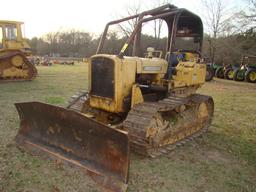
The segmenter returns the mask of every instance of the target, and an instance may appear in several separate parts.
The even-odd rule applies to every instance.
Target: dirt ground
[[[166,156],[155,159],[148,159],[132,153],[129,180],[129,192],[198,192],[251,192],[256,191],[256,84],[215,79],[205,84],[198,92],[213,96],[215,103],[214,119],[208,133],[201,137],[176,149]],[[0,192],[94,192],[101,190],[91,179],[76,169],[68,167],[24,153],[17,149],[13,140],[19,127],[19,118],[14,106],[14,102],[33,101],[41,101],[58,105],[65,106],[67,99],[77,91],[87,87],[87,64],[77,64],[73,66],[62,66],[56,65],[49,67],[38,67],[39,75],[37,79],[31,82],[24,82],[0,84]]]

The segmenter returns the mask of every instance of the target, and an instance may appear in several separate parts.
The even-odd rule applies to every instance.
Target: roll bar
[[[96,54],[102,53],[103,48],[106,38],[109,26],[112,25],[117,24],[133,19],[138,18],[138,22],[135,27],[133,31],[129,37],[119,53],[119,57],[122,57],[130,44],[133,43],[133,51],[132,55],[137,56],[140,49],[140,44],[141,28],[143,23],[158,19],[162,19],[165,20],[168,26],[168,43],[166,47],[167,51],[172,52],[175,44],[175,40],[177,35],[177,30],[179,26],[183,24],[185,21],[190,19],[193,26],[196,30],[196,36],[200,37],[199,52],[201,51],[203,35],[203,26],[200,17],[191,12],[187,10],[182,8],[177,8],[175,5],[167,4],[160,7],[143,12],[139,14],[134,15],[121,19],[112,21],[106,24],[105,28],[100,40]],[[151,17],[144,17],[149,15]]]

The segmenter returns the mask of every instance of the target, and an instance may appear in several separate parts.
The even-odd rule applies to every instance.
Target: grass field
[[[235,82],[216,79],[211,82],[205,84],[198,92],[213,96],[215,103],[215,113],[213,122],[207,134],[173,151],[166,156],[156,159],[149,159],[133,154],[132,153],[128,191],[149,192],[224,192],[251,192],[256,191],[256,84],[250,84],[242,82]],[[10,83],[0,84],[0,192],[83,192],[87,191],[92,192],[100,190],[91,179],[78,170],[63,166],[52,161],[43,160],[37,157],[32,156],[17,149],[13,140],[18,130],[19,124],[19,118],[14,106],[14,102],[31,101],[40,101],[65,106],[67,99],[79,89],[86,89],[87,81],[87,68],[85,64],[78,64],[74,66],[63,66],[57,65],[50,67],[38,67],[39,75],[36,80],[29,82]]]

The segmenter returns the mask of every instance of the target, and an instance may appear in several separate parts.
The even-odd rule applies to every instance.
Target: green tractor
[[[206,75],[206,81],[208,81],[212,80],[214,76],[218,78],[224,79],[222,78],[229,79],[233,79],[235,67],[231,66],[232,65],[227,65],[212,63],[209,58],[208,59],[207,57],[203,59],[206,61],[207,68]]]
[[[213,79],[214,75],[214,69],[213,69],[211,64],[207,64],[206,76],[205,80],[206,78],[206,81],[211,81]]]
[[[233,80],[235,71],[239,68],[239,64],[237,65],[238,64],[232,65],[228,64],[226,65],[216,65],[215,76],[222,79]]]
[[[224,76],[225,66],[224,66],[220,64],[213,63],[212,66],[212,67],[214,71],[215,77],[222,78],[223,80]]]
[[[219,67],[223,67],[222,66],[211,62],[209,58],[207,57],[205,57],[204,60],[206,64],[207,68],[206,73],[206,81],[210,81],[212,80],[215,75],[216,77],[216,71]]]
[[[230,65],[225,66],[227,65],[219,65],[215,64],[215,76],[218,78],[224,79],[225,75],[226,68],[227,69],[231,68],[230,67]]]
[[[224,78],[228,80],[232,80],[234,79],[235,71],[237,71],[237,68],[238,70],[240,66],[239,64],[235,64],[233,65],[229,65],[224,67]]]
[[[241,64],[239,68],[238,68],[234,71],[234,75],[233,79],[236,81],[244,81],[244,80],[251,83],[256,83],[256,56],[243,56],[241,60]]]

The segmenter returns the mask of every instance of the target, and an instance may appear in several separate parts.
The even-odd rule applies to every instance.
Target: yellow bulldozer
[[[35,78],[37,74],[37,70],[26,57],[27,56],[31,55],[31,51],[30,47],[26,41],[23,37],[22,32],[22,28],[23,22],[14,21],[0,20],[0,82],[13,81],[18,81],[31,80]]]
[[[27,102],[15,104],[21,120],[19,132],[16,137],[17,146],[31,153],[48,157],[70,164],[75,165],[92,177],[95,181],[109,191],[125,191],[127,187],[130,155],[130,149],[139,154],[153,158],[173,150],[176,145],[180,145],[207,131],[213,117],[214,105],[212,97],[200,94],[196,94],[196,90],[205,83],[206,66],[201,59],[201,50],[203,38],[203,26],[200,17],[185,9],[180,9],[173,5],[168,4],[163,6],[115,21],[109,22],[106,26],[101,38],[96,54],[89,59],[89,86],[88,91],[82,92],[71,97],[69,104],[66,108],[51,105],[39,102]],[[168,37],[166,41],[165,50],[156,50],[152,47],[148,48],[146,56],[142,53],[141,36],[142,27],[146,22],[153,21],[161,18],[168,25]],[[132,19],[137,19],[138,23],[118,54],[114,55],[103,53],[106,40],[109,27],[115,24],[119,24]],[[194,46],[181,48],[176,46],[175,42],[180,40],[191,41]]]

